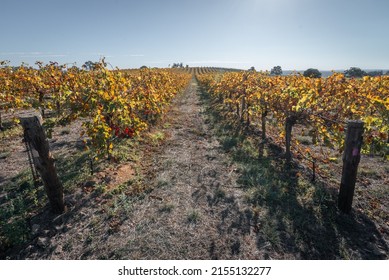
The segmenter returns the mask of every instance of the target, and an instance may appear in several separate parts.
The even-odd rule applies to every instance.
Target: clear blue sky
[[[114,66],[122,68],[133,68],[145,65],[155,67],[165,67],[175,62],[182,62],[191,66],[215,66],[239,68],[248,68],[253,66],[258,70],[269,70],[276,65],[281,65],[283,69],[302,70],[312,67],[323,70],[346,69],[354,65],[365,69],[389,69],[389,0],[169,0],[165,1],[144,0],[0,0],[0,60],[10,60],[12,65],[19,65],[22,61],[32,65],[37,61],[67,63],[76,62],[79,67],[87,60],[97,61],[102,55]]]

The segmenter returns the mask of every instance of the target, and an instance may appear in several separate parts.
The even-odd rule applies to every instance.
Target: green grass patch
[[[137,162],[140,160],[139,149],[139,140],[138,138],[134,138],[132,139],[121,139],[115,143],[114,148],[114,149],[111,156],[120,162],[125,162],[129,161],[133,162]]]
[[[30,169],[27,168],[11,179],[9,183],[0,190],[4,195],[0,207],[0,247],[4,250],[20,245],[29,240],[31,234],[28,220],[43,210],[47,204],[48,200],[42,183],[34,184]],[[56,163],[57,171],[64,188],[64,193],[73,193],[77,187],[77,183],[84,181],[90,176],[89,159],[89,152],[80,152],[71,156],[56,156]]]
[[[171,124],[167,122],[163,124],[163,128],[166,129],[170,128],[171,126]]]
[[[194,224],[198,223],[200,219],[200,214],[197,210],[194,209],[190,210],[187,214],[187,223]]]
[[[23,136],[23,130],[21,126],[19,125],[14,125],[10,126],[5,126],[5,129],[1,131],[0,132],[0,140],[4,141],[5,140],[17,138],[22,138]]]
[[[159,212],[164,213],[168,213],[172,212],[175,207],[175,205],[171,203],[167,203],[163,204],[159,209]]]
[[[7,151],[3,151],[5,152],[0,152],[0,160],[5,159],[11,155],[11,152]]]
[[[150,132],[149,137],[152,143],[152,144],[157,145],[165,139],[165,134],[161,131],[157,131],[153,133],[151,133]]]

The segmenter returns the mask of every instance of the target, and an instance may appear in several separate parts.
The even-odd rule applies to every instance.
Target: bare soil
[[[140,144],[139,160],[114,165],[97,173],[84,182],[73,182],[78,186],[75,191],[66,195],[67,213],[58,216],[51,214],[47,208],[30,219],[29,225],[32,234],[27,242],[6,252],[6,258],[17,259],[347,259],[387,259],[389,255],[387,190],[382,190],[383,200],[380,220],[375,220],[358,208],[350,216],[338,213],[333,197],[321,186],[310,185],[303,180],[303,188],[296,174],[285,173],[278,161],[276,152],[268,154],[274,157],[261,161],[250,159],[249,150],[244,144],[235,143],[234,136],[228,129],[222,129],[224,134],[217,133],[216,125],[209,112],[209,100],[204,100],[194,78],[186,91],[176,98],[163,121],[150,131],[150,140]],[[18,171],[16,167],[14,171],[0,172],[0,178],[4,183]],[[19,153],[23,153],[23,148],[14,149]],[[357,197],[358,207],[362,204]],[[298,185],[300,189],[292,189]]]

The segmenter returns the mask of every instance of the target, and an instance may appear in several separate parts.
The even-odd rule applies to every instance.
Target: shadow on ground
[[[219,138],[223,149],[230,154],[231,158],[239,167],[239,183],[246,193],[246,200],[251,206],[252,211],[241,213],[237,217],[235,226],[241,229],[242,234],[246,234],[251,230],[256,233],[256,243],[258,250],[265,250],[264,258],[328,259],[387,259],[389,255],[389,249],[384,237],[378,230],[374,222],[360,211],[354,210],[348,215],[341,213],[337,208],[337,194],[324,182],[317,182],[313,183],[303,175],[301,168],[296,164],[289,166],[285,165],[281,149],[274,145],[267,145],[267,156],[258,159],[257,142],[261,135],[237,123],[231,122],[217,102],[211,99],[209,95],[202,93],[202,100],[207,108],[206,115]],[[238,243],[235,248],[240,248]]]

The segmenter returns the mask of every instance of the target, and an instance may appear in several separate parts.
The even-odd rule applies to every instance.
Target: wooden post
[[[363,127],[364,123],[360,121],[349,121],[347,127],[347,132],[343,157],[343,163],[341,183],[340,188],[338,200],[338,206],[341,211],[347,213],[351,212],[353,198],[355,187],[357,172],[358,165],[360,161],[361,154],[361,150],[363,135]]]
[[[262,128],[261,135],[261,141],[259,147],[259,158],[260,158],[264,156],[265,144],[267,139],[266,138],[266,117],[268,112],[266,111],[265,111],[261,113],[261,130]]]
[[[30,143],[32,148],[38,153],[39,157],[34,162],[36,169],[39,173],[42,180],[53,212],[58,214],[65,212],[64,200],[63,187],[58,177],[55,165],[54,158],[49,150],[49,145],[42,124],[42,117],[35,115],[31,116],[19,117],[24,130],[24,138]]]
[[[0,130],[3,130],[3,125],[2,120],[1,109],[0,111]]]
[[[292,130],[293,127],[296,123],[296,118],[292,116],[290,116],[286,118],[285,125],[285,139],[286,153],[285,151],[286,162],[288,165],[291,161],[292,157],[291,150]]]
[[[246,100],[244,94],[241,98],[241,110],[240,119],[243,124],[244,120],[244,117],[246,110],[247,112],[246,107]],[[244,93],[245,95],[245,92]]]
[[[316,162],[315,157],[312,162],[312,182],[315,182],[316,178]]]
[[[263,112],[262,111],[261,118],[261,130],[262,128],[261,134],[261,138],[264,143],[266,140],[266,118],[268,113],[267,110]]]
[[[318,133],[316,129],[317,128],[313,128],[309,133],[310,136],[311,134],[312,140],[312,144],[315,145],[316,145],[318,140],[317,141],[318,137]]]

